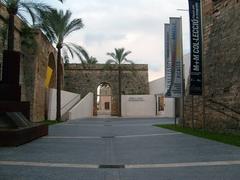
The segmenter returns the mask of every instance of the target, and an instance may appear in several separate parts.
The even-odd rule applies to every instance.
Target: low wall
[[[175,117],[175,99],[173,98],[164,98],[164,111],[161,111],[161,114],[158,116],[162,117],[166,117],[173,118]]]
[[[121,104],[122,110],[122,116],[125,117],[152,117],[156,116],[156,103],[155,96],[153,95],[122,95],[122,106]]]
[[[93,115],[93,102],[94,98],[93,93],[89,93],[77,104],[68,112],[69,114],[69,120],[75,119],[84,118],[92,117]]]
[[[70,109],[79,101],[80,101],[80,94],[73,93],[66,91],[61,91],[61,115],[64,115]],[[55,120],[56,118],[56,89],[49,89],[49,93],[48,100],[49,98],[48,111],[48,119],[51,120]]]

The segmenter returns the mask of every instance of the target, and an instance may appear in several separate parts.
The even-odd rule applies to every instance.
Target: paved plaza
[[[93,118],[95,119],[74,120],[59,124],[50,126],[49,131],[49,136],[37,140],[22,146],[10,148],[0,148],[0,180],[60,180],[146,180],[218,180],[235,180],[240,179],[240,148],[172,131],[155,127],[152,124],[174,123],[172,119],[164,119],[150,118],[146,119],[106,118]]]

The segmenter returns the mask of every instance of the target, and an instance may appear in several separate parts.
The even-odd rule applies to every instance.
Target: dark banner
[[[190,95],[202,95],[202,45],[202,41],[201,12],[201,0],[189,0],[189,6],[190,24],[190,28],[191,48],[191,62],[190,81]]]

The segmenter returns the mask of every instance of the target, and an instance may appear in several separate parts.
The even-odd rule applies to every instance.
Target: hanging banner
[[[170,50],[169,57],[169,61],[171,61],[171,62],[167,64],[171,64],[171,82],[169,87],[166,92],[165,96],[168,97],[172,97],[176,98],[178,97],[182,97],[183,91],[183,86],[182,81],[183,83],[182,76],[182,67],[183,59],[182,40],[182,19],[180,18],[170,18],[170,24],[169,43]]]
[[[170,89],[172,81],[172,65],[170,57],[170,24],[165,24],[164,27],[164,39],[165,45],[164,43],[165,53],[165,90],[166,96],[170,96]]]
[[[189,7],[190,25],[190,29],[191,49],[191,62],[190,81],[190,95],[202,95],[202,36],[201,17],[201,1],[199,0],[189,0]]]

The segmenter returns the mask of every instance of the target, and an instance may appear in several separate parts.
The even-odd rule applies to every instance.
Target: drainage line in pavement
[[[114,136],[103,136],[100,138],[107,139],[111,139],[116,137]]]
[[[125,165],[99,165],[99,168],[102,169],[124,169],[125,167]]]

